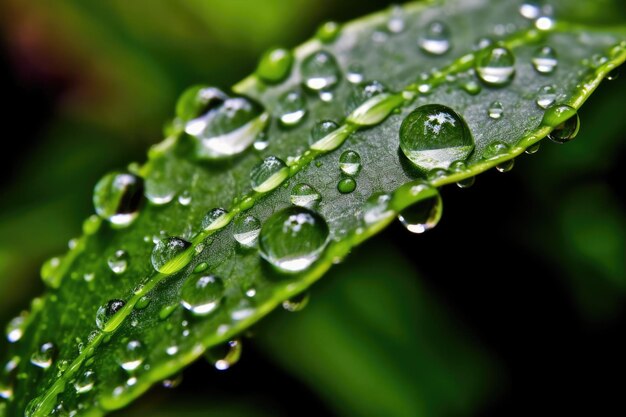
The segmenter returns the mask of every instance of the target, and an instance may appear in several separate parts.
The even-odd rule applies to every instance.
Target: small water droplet
[[[550,30],[553,28],[555,23],[554,19],[548,16],[540,16],[535,22],[535,26],[538,30],[545,31]]]
[[[360,171],[362,166],[361,163],[361,159],[360,155],[356,152],[351,150],[347,150],[342,153],[339,159],[339,165],[342,172],[348,175],[352,176],[357,175]]]
[[[567,143],[575,138],[580,128],[580,119],[575,109],[568,105],[562,104],[554,105],[547,109],[542,120],[542,125],[553,127],[553,130],[548,134],[548,138],[556,143],[561,144]]]
[[[159,317],[162,321],[166,319],[175,311],[178,306],[178,304],[170,304],[172,305],[167,305],[161,308],[159,312]]]
[[[125,227],[129,225],[137,218],[142,201],[143,195],[144,184],[142,179],[136,175],[127,173],[114,172],[104,176],[96,185],[94,189],[93,201],[96,212],[99,216],[108,221],[116,227]]]
[[[421,170],[429,171],[435,168],[447,168],[453,161],[466,159],[474,148],[474,140],[464,119],[451,108],[437,104],[430,104],[419,107],[411,112],[403,121],[400,128],[400,147],[405,156]]]
[[[311,145],[320,140],[339,128],[339,126],[336,122],[329,120],[322,120],[314,125],[311,131],[310,139],[309,143]]]
[[[96,313],[96,324],[99,329],[105,331],[107,322],[120,310],[125,306],[125,301],[118,299],[114,299],[109,301],[105,304],[99,307]],[[113,329],[108,329],[109,332]]]
[[[515,73],[515,59],[513,53],[507,48],[503,46],[496,46],[487,50],[478,57],[476,61],[476,65],[475,69],[480,80],[490,86],[499,87],[507,85],[512,79]]]
[[[426,28],[419,40],[419,47],[425,52],[434,55],[442,55],[449,51],[451,47],[450,36],[450,31],[445,23],[438,21],[432,21]]]
[[[117,357],[117,361],[121,368],[128,372],[132,372],[139,368],[139,367],[144,361],[146,354],[146,350],[142,343],[137,340],[132,340],[127,343],[123,348],[118,351]]]
[[[212,347],[206,351],[205,356],[209,362],[213,364],[217,370],[223,371],[228,369],[239,361],[242,350],[242,342],[238,339],[234,339],[222,345]]]
[[[331,89],[335,87],[339,81],[340,73],[338,65],[333,55],[325,51],[318,51],[303,59],[301,66],[301,76],[305,79],[304,83],[310,90],[319,91]]]
[[[443,206],[441,197],[436,189],[426,184],[421,184],[411,187],[411,194],[416,196],[423,193],[427,196],[401,211],[398,215],[398,219],[407,230],[413,233],[421,234],[435,227],[441,218]]]
[[[489,144],[483,151],[482,157],[488,160],[497,158],[507,153],[510,149],[508,145],[502,142],[496,141]]]
[[[60,286],[63,275],[60,273],[60,267],[62,263],[62,257],[52,257],[43,263],[41,268],[40,273],[41,278],[45,285],[51,288],[57,288]]]
[[[182,383],[183,379],[183,375],[182,373],[179,373],[167,378],[162,381],[162,386],[165,388],[169,389],[173,389],[177,387]]]
[[[290,200],[292,204],[303,207],[310,208],[314,207],[321,199],[321,195],[316,189],[309,185],[305,183],[300,183],[295,185],[291,191]]]
[[[480,50],[485,49],[493,45],[493,40],[487,37],[482,37],[478,39],[477,39],[472,49],[476,51]]]
[[[378,193],[371,196],[365,203],[362,210],[362,219],[366,225],[372,225],[392,215],[393,213],[390,208],[391,196],[387,194]]]
[[[256,217],[250,215],[246,216],[241,216],[236,219],[233,226],[233,237],[241,246],[248,248],[255,246],[257,242],[261,229],[261,223]]]
[[[190,259],[192,254],[188,250],[192,244],[178,237],[169,237],[156,242],[151,254],[151,262],[155,270],[164,274],[172,274],[178,271],[186,265]]]
[[[340,193],[344,194],[348,194],[352,192],[356,189],[357,184],[355,180],[351,177],[347,177],[349,178],[344,178],[339,181],[337,185],[337,188]]]
[[[192,196],[190,191],[188,190],[184,190],[178,197],[178,202],[183,206],[189,206],[192,200]]]
[[[44,369],[48,369],[54,361],[57,354],[57,349],[55,345],[51,342],[47,342],[40,345],[39,349],[32,354],[30,361],[33,365]]]
[[[151,300],[147,295],[143,295],[145,296],[140,297],[136,303],[134,307],[135,309],[140,310],[144,309],[150,304]]]
[[[28,323],[27,321],[29,313],[24,312],[10,320],[6,327],[6,335],[7,339],[10,343],[14,343],[20,340],[23,334]]]
[[[310,292],[305,292],[297,295],[287,300],[283,301],[282,306],[286,311],[293,312],[297,312],[303,310],[307,306],[310,299]]]
[[[531,60],[534,68],[538,73],[543,74],[551,74],[556,69],[558,62],[556,53],[553,48],[547,46],[543,46],[536,50]]]
[[[208,211],[203,218],[201,222],[201,226],[204,231],[208,231],[217,230],[227,225],[229,221],[228,213],[225,209],[221,208],[215,208]]]
[[[536,100],[536,104],[541,108],[546,109],[554,103],[557,95],[554,86],[548,85],[541,87],[538,93]]]
[[[488,109],[488,114],[490,118],[495,119],[500,119],[503,115],[504,111],[502,103],[498,101],[493,101],[495,102],[492,102]]]
[[[96,215],[91,215],[83,222],[82,227],[83,233],[87,235],[92,235],[96,233],[99,229],[102,222],[101,218]]]
[[[359,84],[363,82],[364,81],[363,68],[363,67],[358,64],[351,64],[347,69],[346,77],[349,82],[353,84]]]
[[[181,290],[181,305],[193,314],[197,316],[204,316],[214,311],[218,306],[224,294],[224,284],[221,278],[211,275],[204,276],[192,276],[187,279]]]
[[[95,384],[95,372],[91,370],[87,370],[78,377],[74,383],[74,387],[77,394],[81,394],[86,393],[92,390]]]
[[[540,148],[541,143],[539,142],[536,143],[528,147],[525,151],[526,154],[533,154],[537,153]]]
[[[319,258],[328,243],[329,229],[325,220],[317,213],[303,207],[293,206],[276,212],[266,220],[262,227],[260,235],[260,253],[263,258],[276,268],[284,272],[298,272],[306,269]]]
[[[541,12],[541,6],[536,2],[530,1],[526,1],[520,5],[519,9],[519,13],[525,18],[531,20],[535,20],[540,16]]]
[[[212,88],[202,88],[197,91],[197,100],[200,104],[194,113],[192,118],[186,122],[185,132],[194,139],[196,157],[202,159],[213,159],[229,157],[239,154],[248,148],[265,128],[269,120],[269,116],[262,105],[248,97],[240,96],[229,97],[218,89]]]
[[[374,97],[387,92],[388,88],[378,81],[369,81],[371,82],[360,83],[353,88],[348,100],[346,108],[348,114],[350,113],[368,100]]]
[[[289,127],[297,125],[304,117],[307,113],[306,102],[306,98],[300,90],[292,90],[294,91],[289,91],[283,94],[278,100],[276,112],[280,115],[279,119],[282,125]]]
[[[268,156],[251,170],[250,175],[252,189],[261,193],[271,191],[279,185],[288,177],[289,171],[286,164],[280,159],[274,156]]]
[[[263,81],[268,84],[274,84],[282,82],[290,73],[293,62],[293,54],[288,50],[281,48],[275,48],[267,51],[261,58],[256,70],[256,75]]]
[[[510,160],[505,161],[496,165],[496,170],[501,173],[509,172],[513,169],[515,160],[514,159],[510,159]]]
[[[125,251],[120,249],[116,251],[107,259],[107,263],[112,272],[119,275],[125,272],[128,266],[129,258],[129,254]]]
[[[387,28],[389,32],[395,34],[400,33],[404,31],[405,27],[404,11],[401,6],[397,5],[392,5],[390,11],[390,15],[389,19],[387,23]]]
[[[315,37],[323,43],[329,44],[333,42],[337,37],[341,31],[341,27],[339,23],[332,21],[328,21],[321,25],[317,31]]]

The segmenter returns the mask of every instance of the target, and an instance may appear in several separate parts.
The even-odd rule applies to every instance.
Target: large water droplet
[[[496,46],[487,50],[477,58],[475,69],[480,80],[490,86],[498,87],[506,85],[511,81],[515,73],[515,59],[513,54],[509,49],[504,46]]]
[[[360,155],[356,152],[351,150],[347,150],[340,155],[339,161],[339,165],[342,172],[348,175],[352,176],[357,175],[360,171],[362,166],[361,163],[361,159]]]
[[[260,239],[260,253],[262,257],[279,270],[286,272],[298,272],[307,268],[320,257],[328,242],[329,230],[327,223],[319,214],[303,207],[293,206],[282,210],[275,213],[266,220],[261,230]]]
[[[258,192],[267,192],[272,190],[282,183],[287,177],[289,173],[287,166],[282,160],[274,156],[268,156],[259,164],[252,169],[250,175],[252,189]]]
[[[6,327],[6,335],[7,339],[10,343],[14,343],[20,340],[24,332],[28,322],[27,323],[28,313],[24,312],[18,316],[17,316],[10,320]]]
[[[545,46],[538,49],[533,56],[531,61],[535,69],[538,73],[545,74],[550,74],[556,69],[558,62],[556,53],[552,47]]]
[[[202,316],[207,315],[215,310],[218,306],[224,294],[224,284],[221,278],[211,275],[204,276],[193,276],[189,277],[183,286],[181,292],[181,305],[193,314],[197,316]]]
[[[142,343],[137,340],[132,340],[125,345],[117,354],[117,361],[122,368],[128,372],[132,372],[136,370],[143,362],[145,358],[146,354],[146,350]]]
[[[192,254],[192,251],[186,250],[192,245],[188,242],[178,237],[168,237],[155,243],[151,256],[151,262],[155,270],[164,274],[171,274],[177,272],[187,264],[191,258]]]
[[[195,117],[187,122],[185,126],[185,132],[195,139],[195,156],[201,159],[212,159],[228,157],[241,153],[251,145],[266,126],[269,118],[262,105],[249,98],[241,96],[228,97],[222,92],[213,88],[205,88],[198,91],[199,100],[206,103]]]
[[[248,248],[252,247],[256,244],[261,228],[261,223],[256,217],[250,215],[246,216],[241,216],[236,219],[233,226],[233,238],[241,245]]]
[[[109,320],[120,310],[124,307],[125,301],[118,299],[114,299],[109,301],[105,304],[99,307],[96,313],[96,323],[97,327],[101,330],[106,331],[106,325]],[[107,329],[110,331],[113,329]]]
[[[434,55],[442,55],[449,51],[451,47],[450,36],[450,30],[445,23],[438,21],[432,21],[426,28],[419,40],[419,47],[425,52]]]
[[[435,168],[447,168],[453,161],[466,159],[474,148],[474,140],[464,119],[451,108],[437,104],[430,104],[419,107],[410,113],[403,121],[400,128],[400,146],[405,156],[421,170],[429,171]]]
[[[289,91],[283,94],[278,100],[276,112],[280,115],[279,119],[282,125],[287,126],[295,126],[303,119],[307,112],[306,103],[306,99],[300,90],[292,90],[294,91]]]
[[[495,102],[492,102],[488,109],[488,114],[490,118],[495,119],[499,119],[503,116],[504,111],[502,103],[498,101],[493,101]]]
[[[240,358],[242,349],[242,344],[239,338],[228,342],[222,345],[216,346],[211,348],[206,351],[205,356],[209,362],[213,364],[217,370],[226,370],[238,362]]]
[[[125,251],[120,249],[116,251],[107,259],[107,263],[112,272],[119,275],[125,272],[128,266],[129,258],[129,254]]]
[[[435,227],[441,218],[443,206],[441,197],[436,189],[426,184],[420,184],[412,187],[410,191],[415,196],[424,193],[426,197],[406,208],[399,213],[398,219],[407,230],[413,233],[423,233]]]
[[[371,196],[365,203],[362,210],[362,219],[366,225],[371,225],[380,221],[392,215],[393,213],[390,208],[391,196],[388,194],[379,193]]]
[[[303,60],[301,66],[301,73],[305,84],[310,90],[319,91],[331,89],[335,87],[339,81],[340,71],[337,62],[331,53],[324,51],[319,51],[310,55]]]
[[[217,230],[227,225],[229,221],[228,213],[225,209],[221,208],[215,208],[208,211],[203,218],[201,222],[201,226],[204,231],[208,231]]]
[[[321,196],[319,192],[313,187],[305,183],[300,183],[293,187],[291,192],[290,199],[291,203],[297,206],[305,207],[310,208],[314,206],[321,200]]]
[[[281,48],[275,48],[266,52],[261,58],[255,73],[263,82],[270,84],[280,83],[289,75],[293,62],[293,54],[288,50]]]
[[[357,185],[355,180],[351,177],[347,177],[349,178],[344,178],[339,181],[337,185],[337,188],[340,193],[344,194],[348,194],[354,191],[355,190]]]
[[[33,353],[30,360],[32,364],[36,366],[41,368],[46,369],[50,367],[54,361],[57,354],[57,349],[55,345],[51,342],[47,342],[42,344],[41,344],[37,351]]]
[[[74,387],[77,394],[81,394],[86,393],[92,390],[95,384],[95,372],[91,370],[87,370],[78,377],[74,383]]]
[[[93,202],[97,214],[117,227],[124,227],[129,225],[137,218],[142,200],[143,196],[143,180],[135,175],[127,173],[114,172],[104,176],[96,185],[94,189]]]
[[[548,138],[554,142],[560,144],[568,142],[575,138],[580,128],[580,119],[575,109],[568,105],[562,104],[558,104],[547,109],[542,120],[542,125],[553,127],[553,130],[548,134]]]
[[[546,109],[554,103],[557,95],[554,87],[550,85],[542,86],[539,91],[537,96],[536,103],[540,108]]]

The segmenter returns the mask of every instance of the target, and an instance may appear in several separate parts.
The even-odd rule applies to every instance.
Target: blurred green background
[[[425,236],[410,236],[396,225],[357,251],[312,290],[310,305],[300,313],[277,312],[253,331],[254,337],[245,340],[242,362],[224,374],[201,361],[186,371],[181,386],[174,391],[156,388],[120,415],[187,416],[271,416],[307,413],[343,416],[435,416],[502,415],[510,410],[542,404],[542,411],[595,410],[621,405],[619,388],[608,379],[624,373],[626,344],[622,341],[626,279],[626,226],[624,218],[624,183],[620,170],[626,162],[624,99],[626,92],[626,76],[604,84],[581,111],[582,131],[575,142],[562,147],[546,143],[536,156],[519,158],[513,172],[483,174],[471,190],[444,189],[445,214],[440,226]],[[81,220],[91,213],[91,189],[103,173],[143,159],[146,147],[160,140],[163,123],[170,117],[178,93],[193,83],[210,83],[225,88],[251,73],[261,52],[274,45],[292,47],[309,38],[319,24],[328,19],[343,21],[389,6],[389,2],[369,0],[184,0],[33,1],[1,0],[0,83],[6,109],[2,113],[5,149],[0,180],[0,321],[4,323],[44,289],[37,274],[42,260],[65,251],[68,240],[80,233]],[[623,22],[625,12],[603,0],[595,3],[607,20]],[[575,18],[585,18],[576,7],[568,11]],[[479,245],[473,242],[474,236],[491,237]],[[479,255],[490,262],[476,265]]]

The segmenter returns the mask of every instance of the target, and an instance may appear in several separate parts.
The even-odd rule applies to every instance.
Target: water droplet
[[[479,79],[489,86],[498,87],[507,85],[512,79],[515,73],[515,59],[513,53],[507,48],[503,46],[496,46],[487,50],[477,58],[475,68]]]
[[[280,159],[274,156],[268,156],[259,164],[252,169],[250,175],[252,189],[261,193],[271,191],[279,185],[288,177],[289,171],[286,164]]]
[[[350,113],[368,100],[374,97],[387,92],[388,91],[387,87],[378,81],[372,81],[370,82],[360,83],[353,88],[348,100],[346,108],[348,114]]]
[[[38,350],[32,354],[30,361],[34,365],[41,368],[46,369],[50,367],[54,361],[57,354],[57,349],[55,345],[51,342],[48,342],[41,344]]]
[[[357,185],[355,180],[351,177],[347,177],[349,178],[344,178],[339,181],[337,185],[337,188],[340,193],[344,194],[348,194],[354,191],[355,190]]]
[[[438,191],[434,188],[425,184],[421,184],[411,187],[411,194],[417,196],[424,193],[425,197],[401,211],[398,215],[398,219],[407,230],[413,233],[421,234],[435,227],[438,223],[441,217],[443,207],[442,200]]]
[[[95,384],[95,372],[91,370],[87,370],[78,377],[74,383],[74,387],[77,394],[81,394],[86,393],[92,390]]]
[[[13,387],[10,382],[0,381],[0,399],[11,400],[13,399]],[[5,417],[4,411],[3,407],[4,403],[0,403],[0,415],[1,417]]]
[[[449,170],[453,173],[465,173],[469,171],[466,165],[463,161],[455,161],[450,165]],[[468,188],[472,186],[475,182],[475,177],[471,176],[458,181],[456,183],[459,188]]]
[[[188,242],[178,237],[168,237],[156,243],[152,251],[151,258],[151,262],[155,270],[164,274],[172,274],[178,271],[188,263],[193,253],[192,251],[187,250],[192,245]]]
[[[185,132],[195,139],[195,156],[201,159],[212,159],[229,157],[239,154],[248,148],[265,128],[270,117],[264,110],[263,106],[250,98],[239,96],[228,97],[222,92],[214,88],[203,88],[198,91],[198,100],[205,104],[200,106],[200,110],[192,119],[187,121],[185,127]]]
[[[293,187],[291,192],[290,199],[291,203],[297,206],[311,208],[317,204],[321,199],[321,195],[316,189],[309,185],[305,183],[300,183]]]
[[[204,316],[214,311],[218,306],[224,294],[224,284],[221,278],[211,275],[204,276],[192,276],[187,279],[181,290],[181,305],[193,314],[197,316]]]
[[[547,16],[540,16],[535,22],[535,27],[541,31],[545,31],[549,30],[553,28],[555,23],[554,21],[551,17]]]
[[[7,339],[10,343],[14,343],[20,340],[24,332],[27,325],[28,314],[27,312],[23,312],[19,315],[10,320],[6,327],[6,335]]]
[[[233,226],[233,238],[241,245],[248,248],[253,247],[256,243],[261,230],[261,223],[256,217],[250,215],[246,216],[241,216],[236,219]]]
[[[129,258],[128,253],[121,249],[116,251],[108,258],[107,263],[112,272],[119,275],[125,272],[128,266]]]
[[[371,225],[380,221],[392,215],[393,213],[390,208],[391,196],[387,194],[378,193],[371,196],[364,204],[362,212],[362,219],[366,225]]]
[[[485,159],[494,159],[499,157],[509,152],[509,146],[502,142],[496,141],[489,144],[483,151],[482,157]]]
[[[150,304],[151,300],[147,295],[143,295],[145,296],[140,297],[133,308],[140,310],[144,309]]]
[[[307,268],[320,257],[328,242],[329,230],[327,223],[320,215],[308,209],[296,206],[291,206],[275,213],[266,220],[262,227],[260,235],[260,253],[263,258],[276,268],[285,272],[298,272]]]
[[[136,340],[132,340],[125,345],[118,353],[117,357],[117,361],[122,368],[128,372],[132,372],[136,370],[143,362],[145,358],[146,354],[146,350],[142,343]]]
[[[229,221],[228,213],[225,209],[221,208],[214,208],[207,212],[203,218],[201,222],[201,226],[204,231],[208,231],[217,230],[227,225]]]
[[[525,151],[526,154],[533,154],[537,153],[540,148],[541,143],[539,142],[536,143],[528,147]]]
[[[474,140],[464,119],[451,108],[437,104],[430,104],[419,107],[411,112],[403,121],[400,128],[400,147],[405,156],[420,169],[427,171],[437,168],[447,168],[453,161],[466,159],[474,148]]]
[[[489,47],[493,45],[493,40],[487,37],[482,37],[478,39],[477,39],[473,47],[473,50],[477,51],[488,48]]]
[[[294,91],[289,91],[283,94],[278,100],[276,112],[280,115],[279,119],[282,125],[290,127],[298,124],[303,119],[307,112],[306,103],[306,99],[300,90],[292,90]]]
[[[325,51],[319,51],[310,55],[303,60],[301,66],[301,74],[305,81],[305,85],[310,89],[316,91],[326,90],[334,88],[339,81],[340,73],[338,65],[333,55]]]
[[[96,185],[94,189],[93,200],[94,206],[97,214],[117,227],[124,227],[129,225],[137,218],[143,195],[144,184],[141,178],[133,174],[114,172],[104,176]]]
[[[358,64],[351,64],[348,68],[347,70],[346,77],[349,82],[353,84],[359,84],[363,82],[364,81],[363,68]]]
[[[362,167],[361,163],[361,159],[360,155],[356,152],[351,150],[347,150],[340,155],[339,161],[339,165],[342,172],[348,175],[353,176],[359,173]]]
[[[167,305],[161,308],[159,312],[159,317],[162,321],[166,319],[175,311],[178,306],[178,304],[170,304],[172,305]]]
[[[51,288],[57,288],[60,286],[63,275],[60,272],[60,267],[62,262],[62,258],[58,257],[52,257],[43,263],[41,268],[40,273],[41,278],[45,285]]]
[[[445,23],[438,21],[432,21],[426,28],[419,40],[419,47],[425,52],[434,55],[442,55],[449,51],[451,47],[450,36],[450,30]]]
[[[307,305],[310,299],[310,292],[305,292],[297,295],[287,300],[283,301],[282,306],[284,309],[290,312],[297,312],[303,310]]]
[[[192,196],[190,191],[188,190],[184,190],[178,197],[178,202],[183,206],[189,206],[192,200]]]
[[[513,169],[515,160],[514,159],[510,159],[510,160],[505,161],[496,165],[496,170],[501,173],[509,172]]]
[[[547,46],[538,48],[531,60],[533,66],[538,73],[543,74],[551,74],[556,69],[558,62],[556,53],[553,48]]]
[[[620,68],[615,68],[617,69],[614,69],[607,74],[606,79],[609,81],[613,81],[618,79],[620,74],[619,69]]]
[[[568,105],[562,104],[554,105],[546,110],[541,125],[553,127],[553,129],[548,135],[549,139],[556,143],[561,144],[571,141],[576,137],[580,127],[580,119],[575,109]]]
[[[183,379],[183,375],[182,373],[178,373],[176,374],[163,380],[161,385],[165,388],[169,389],[173,389],[177,387],[182,383]]]
[[[281,48],[273,48],[275,49],[268,50],[261,58],[255,73],[263,82],[270,84],[280,83],[289,75],[293,62],[293,54],[288,50]]]
[[[541,12],[541,7],[537,2],[527,1],[520,5],[519,9],[519,13],[525,18],[531,20],[535,20],[540,16]]]
[[[336,38],[340,32],[341,28],[339,23],[332,21],[328,21],[321,25],[317,31],[315,37],[323,43],[327,44],[333,42]]]
[[[99,229],[102,221],[101,218],[96,215],[91,215],[83,222],[82,227],[83,233],[87,235],[92,235],[96,233]]]
[[[503,115],[504,111],[502,103],[498,101],[493,101],[489,107],[488,112],[489,117],[493,119],[500,119]]]
[[[331,133],[339,128],[339,126],[336,122],[329,120],[322,120],[314,125],[311,131],[310,140],[310,145],[322,139]]]
[[[536,103],[540,108],[546,109],[554,103],[556,99],[556,92],[554,87],[550,85],[542,86],[539,91],[537,96]]]
[[[390,33],[400,33],[404,31],[405,27],[404,12],[401,6],[393,5],[390,10],[390,15],[389,19],[387,23],[387,28]]]
[[[112,329],[107,329],[106,325],[111,318],[120,310],[125,306],[125,301],[118,299],[114,299],[109,301],[105,304],[99,307],[96,313],[96,324],[99,329],[105,331],[112,331]]]
[[[234,339],[222,345],[216,346],[211,348],[206,351],[205,356],[209,362],[213,364],[217,370],[226,370],[238,362],[240,358],[242,350],[242,342],[238,339]]]

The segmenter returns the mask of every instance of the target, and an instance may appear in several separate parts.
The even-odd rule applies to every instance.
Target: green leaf
[[[233,89],[249,99],[205,87],[184,95],[164,141],[150,150],[145,166],[132,165],[129,170],[142,177],[147,201],[141,202],[142,180],[122,177],[100,184],[101,195],[112,186],[125,190],[108,194],[115,202],[96,199],[98,212],[112,223],[87,218],[83,234],[61,260],[47,265],[43,275],[51,290],[32,305],[30,314],[12,324],[10,346],[3,340],[2,394],[10,400],[0,403],[0,414],[41,416],[50,414],[57,407],[93,416],[124,406],[151,386],[201,356],[206,348],[228,341],[289,298],[306,289],[359,244],[386,227],[398,214],[411,231],[422,232],[435,225],[442,211],[436,187],[457,182],[467,185],[473,176],[492,168],[511,169],[512,159],[550,133],[557,142],[571,139],[578,128],[575,112],[609,72],[626,60],[626,27],[585,26],[543,16],[533,21],[519,15],[517,2],[452,1],[409,4],[338,27],[326,24],[316,39],[295,49],[292,65],[263,65],[262,73],[271,85],[252,75]],[[536,104],[538,95],[546,85],[553,85],[557,106],[546,110]],[[421,127],[431,131],[424,142],[409,136]],[[263,225],[258,246],[250,244],[256,224]],[[498,42],[476,48],[477,40],[487,36]],[[444,131],[446,148],[437,148],[436,134]],[[371,83],[356,86],[349,82],[362,78]],[[291,201],[309,206],[293,209]],[[549,49],[556,51],[556,68]],[[541,60],[531,64],[541,50]]]

